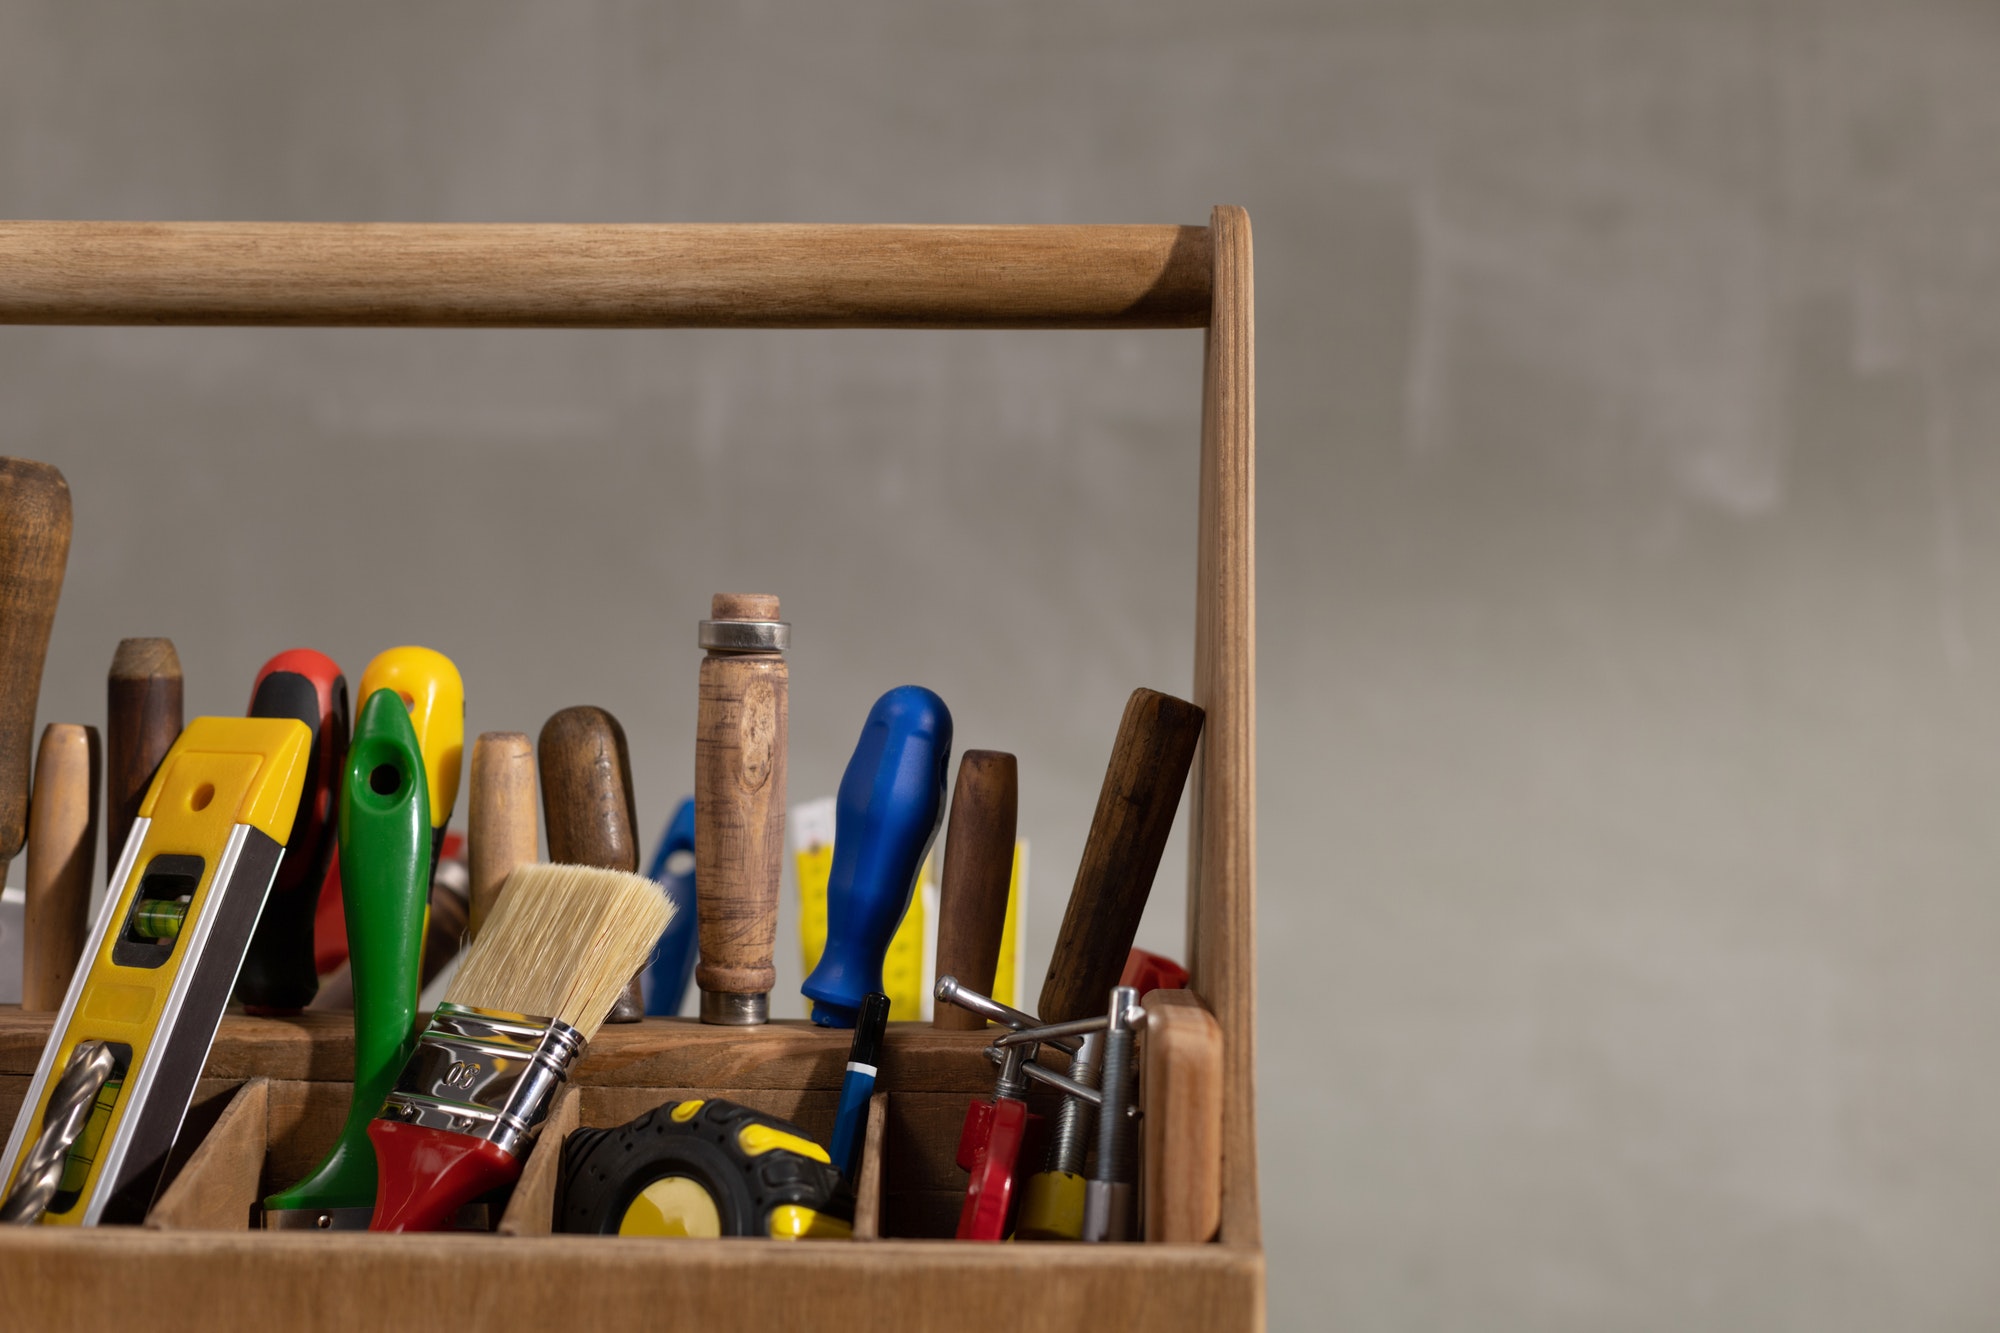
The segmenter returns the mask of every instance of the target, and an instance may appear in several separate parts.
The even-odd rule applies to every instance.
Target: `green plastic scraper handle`
[[[339,790],[338,841],[354,993],[355,1081],[349,1111],[339,1138],[324,1159],[300,1183],[265,1200],[267,1227],[365,1229],[376,1195],[377,1162],[366,1131],[415,1046],[420,964],[430,877],[431,834],[424,760],[406,705],[394,690],[380,689],[363,702]]]

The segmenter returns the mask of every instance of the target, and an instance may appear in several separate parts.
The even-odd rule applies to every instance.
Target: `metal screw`
[[[1104,1111],[1098,1122],[1097,1163],[1087,1187],[1083,1239],[1087,1241],[1124,1241],[1130,1235],[1131,1116],[1125,1112],[1130,1100],[1134,1037],[1132,1014],[1137,1002],[1137,990],[1123,986],[1112,989],[1105,1035],[1101,1087]]]

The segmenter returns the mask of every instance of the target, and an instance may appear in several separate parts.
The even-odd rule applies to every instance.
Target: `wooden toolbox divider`
[[[982,1035],[891,1025],[862,1176],[856,1243],[610,1239],[546,1234],[555,1190],[554,1153],[536,1154],[494,1234],[265,1233],[248,1230],[250,1201],[302,1174],[339,1128],[352,1075],[352,1031],[344,1015],[225,1019],[164,1191],[144,1228],[0,1228],[0,1329],[100,1325],[172,1329],[551,1327],[636,1328],[640,1320],[715,1331],[868,1324],[907,1329],[1258,1329],[1265,1319],[1254,1122],[1254,841],[1253,310],[1249,220],[1241,208],[1217,207],[1208,226],[526,226],[0,222],[0,323],[589,327],[1204,328],[1193,697],[1208,717],[1186,804],[1190,839],[1186,954],[1192,975],[1171,1040],[1182,1051],[1190,1004],[1211,1010],[1221,1031],[1220,1196],[1213,1243],[1059,1244],[937,1242],[951,1232],[965,1178],[952,1161],[966,1101],[993,1088]],[[844,1068],[849,1034],[786,1021],[748,1030],[655,1019],[603,1029],[563,1095],[553,1127],[617,1124],[668,1099],[725,1096],[828,1132]],[[0,1007],[0,1117],[16,1113],[52,1019]],[[1152,1151],[1201,1129],[1162,1117],[1144,1135]],[[1212,1219],[1199,1209],[1174,1223],[1200,1232]]]

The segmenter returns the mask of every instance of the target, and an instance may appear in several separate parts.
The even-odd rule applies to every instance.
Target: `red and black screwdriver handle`
[[[235,995],[252,1013],[297,1013],[311,1001],[319,989],[314,953],[314,923],[320,893],[336,843],[336,798],[351,731],[348,686],[338,665],[323,653],[303,648],[280,652],[266,663],[256,678],[248,715],[263,718],[296,718],[312,730],[311,756],[292,836],[261,914],[236,984]]]

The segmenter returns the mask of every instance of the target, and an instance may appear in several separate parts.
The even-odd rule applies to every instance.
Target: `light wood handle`
[[[118,643],[107,677],[106,780],[105,810],[107,875],[115,870],[134,820],[159,764],[180,734],[183,724],[183,674],[173,642],[166,638],[126,638]]]
[[[1145,1239],[1150,1242],[1205,1243],[1214,1237],[1220,1221],[1221,1198],[1223,1087],[1222,1035],[1218,1022],[1188,990],[1155,990],[1141,1000],[1148,1016],[1142,1038],[1141,1061],[1144,1156]]]
[[[1189,702],[1142,687],[1131,694],[1122,719],[1058,939],[1040,995],[1037,1015],[1046,1023],[1071,1021],[1103,1012],[1131,949],[1177,809],[1204,722],[1203,710]]]
[[[1208,322],[1211,263],[1208,228],[1177,226],[498,225],[26,221],[0,223],[0,323],[588,327],[1199,327]]]
[[[96,846],[101,749],[96,728],[73,724],[51,724],[44,730],[36,761],[26,857],[22,1007],[29,1012],[60,1009],[86,941]]]
[[[710,651],[700,666],[695,771],[697,897],[699,956],[695,979],[703,992],[732,995],[766,995],[775,983],[773,953],[784,842],[788,713],[788,667],[778,652],[726,653]],[[742,611],[752,609],[761,620],[779,617],[777,598],[742,594],[719,594],[711,603],[715,619],[743,618]]]
[[[61,472],[50,464],[0,457],[0,876],[25,843],[34,721],[49,637],[61,590],[72,531],[71,493]]]
[[[526,734],[513,732],[488,732],[477,736],[472,755],[467,848],[470,877],[468,934],[476,939],[508,875],[518,866],[538,861],[537,800],[534,745]]]
[[[621,726],[609,712],[595,707],[580,706],[563,709],[548,719],[539,737],[538,752],[550,862],[637,872],[636,811],[627,741]],[[608,1022],[633,1022],[644,1016],[640,977],[635,974],[614,1006]]]
[[[940,896],[935,975],[952,977],[981,994],[992,994],[1005,921],[1017,830],[1018,786],[1017,761],[1011,753],[970,749],[962,755],[949,813]],[[950,1030],[983,1030],[987,1020],[957,1005],[939,1003],[934,1010],[934,1027]]]

